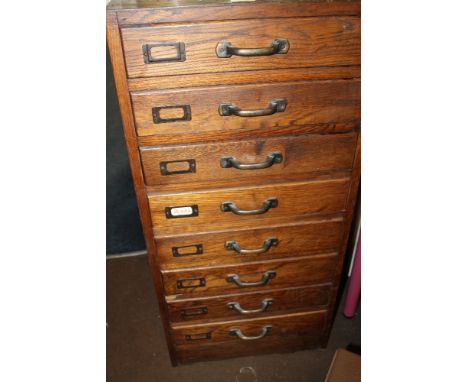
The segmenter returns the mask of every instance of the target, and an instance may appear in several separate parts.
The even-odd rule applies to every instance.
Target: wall
[[[145,246],[132,181],[118,105],[112,69],[107,51],[106,77],[107,95],[106,155],[106,166],[107,170],[106,177],[106,232],[107,254],[114,254],[135,251],[144,250]]]

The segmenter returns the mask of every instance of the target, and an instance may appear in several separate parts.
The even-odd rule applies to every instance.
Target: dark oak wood
[[[289,175],[331,170],[346,170],[352,168],[357,137],[356,133],[331,135],[312,135],[293,137],[270,138],[207,144],[195,144],[189,145],[144,147],[140,149],[146,184],[152,186],[171,184],[194,183],[207,181],[261,177],[263,182],[268,183],[268,178],[274,175]],[[281,163],[273,163],[269,168],[248,170],[238,169],[234,167],[226,168],[221,166],[222,158],[231,157],[244,164],[250,164],[261,163],[267,160],[269,155],[279,153],[282,157]],[[160,169],[163,163],[164,170]],[[177,171],[188,171],[183,173]]]
[[[326,220],[322,218],[306,221],[294,221],[289,224],[273,225],[262,227],[232,229],[225,231],[201,234],[167,237],[156,240],[157,254],[161,269],[172,269],[203,266],[212,266],[224,264],[240,264],[253,261],[275,259],[306,255],[312,255],[330,251],[338,251],[343,236],[343,218],[338,217]],[[234,250],[227,250],[224,243],[235,240],[243,249],[249,249],[261,248],[263,243],[269,238],[278,238],[278,243],[268,249],[265,253],[257,254],[240,254]],[[202,253],[197,254],[196,246],[202,246]],[[174,248],[177,248],[176,252],[177,256],[174,256]],[[185,256],[180,256],[179,252],[185,254]]]
[[[164,283],[165,295],[196,296],[206,296],[233,293],[238,293],[242,291],[257,291],[268,288],[283,288],[331,282],[337,258],[336,253],[309,257],[302,257],[280,260],[273,260],[220,267],[210,267],[169,270],[161,271]],[[276,271],[276,276],[272,278],[263,286],[255,286],[241,287],[227,280],[228,275],[237,274],[243,282],[255,282],[261,280],[263,272]],[[204,278],[206,285],[189,288],[180,288],[177,284],[177,280],[195,279]]]
[[[334,213],[344,211],[349,188],[349,178],[342,178],[324,181],[307,182],[267,185],[261,187],[222,189],[191,192],[175,194],[149,194],[149,202],[156,236],[183,233],[204,232],[217,229],[251,227],[282,222],[289,218],[298,219],[313,216],[319,213]],[[278,202],[278,207],[269,209],[265,214],[241,216],[230,212],[223,212],[220,207],[222,203],[232,201],[241,209],[254,210],[261,207],[268,198],[276,198]],[[198,216],[175,218],[166,218],[165,208],[194,205],[198,206]]]
[[[192,0],[112,0],[107,11],[107,37],[113,65],[131,168],[152,272],[172,364],[272,352],[292,351],[326,344],[336,310],[337,293],[360,177],[360,2],[341,0],[260,0],[250,3],[232,3],[225,0],[207,0],[202,3]],[[289,53],[262,57],[217,58],[215,51],[217,42],[228,41],[239,47],[265,47],[278,37],[289,39]],[[178,62],[144,63],[143,46],[161,42],[185,43],[185,60]],[[287,98],[287,110],[263,117],[220,116],[218,110],[220,102],[230,102],[243,109],[263,109],[272,99]],[[282,153],[282,161],[266,169],[248,170],[220,167],[221,156],[233,156],[240,163],[262,162],[271,152]],[[277,197],[279,205],[260,215],[243,216],[221,211],[220,204],[228,200],[245,210],[260,208],[266,198]],[[227,280],[228,275],[237,274],[243,282],[259,281],[268,269],[277,273],[265,286],[240,287]],[[258,335],[263,325],[273,324],[273,330],[260,340],[244,341],[228,333],[236,325],[247,335]],[[265,297],[274,299],[264,312],[242,314],[225,304],[237,301],[243,309],[258,309]],[[195,216],[170,218],[171,211],[177,215],[185,211],[171,208],[189,206]],[[149,48],[160,57],[175,47]],[[234,249],[262,249],[261,253],[237,253]]]
[[[233,137],[245,137],[262,131],[271,135],[278,130],[283,134],[290,132],[301,133],[310,125],[325,124],[334,124],[345,128],[336,130],[341,133],[355,127],[354,123],[359,120],[360,80],[337,80],[294,83],[245,85],[208,88],[142,92],[132,93],[132,97],[138,136],[151,136],[154,143],[173,143],[223,139]],[[286,110],[272,115],[255,117],[221,116],[218,111],[220,103],[231,103],[243,109],[265,109],[271,101],[284,97],[287,101]],[[191,119],[187,121],[180,120],[175,122],[154,123],[152,112],[153,107],[172,106],[188,105],[191,110]]]
[[[291,288],[276,290],[272,290],[261,292],[253,292],[238,294],[234,294],[211,297],[185,299],[177,298],[173,296],[165,297],[168,304],[169,318],[175,327],[177,323],[198,322],[202,323],[215,322],[221,320],[235,320],[247,318],[261,317],[324,308],[328,306],[331,293],[331,284],[322,284],[312,286]],[[230,308],[228,304],[234,302],[239,303],[241,308],[245,310],[256,310],[262,307],[262,302],[266,299],[270,299],[271,303],[264,312],[252,313],[241,313],[235,309]]]
[[[129,78],[148,77],[182,74],[229,72],[230,71],[344,65],[360,65],[360,17],[344,17],[302,18],[289,19],[287,23],[271,19],[225,21],[213,23],[197,23],[131,28],[122,28],[121,32],[128,75]],[[236,47],[269,47],[276,38],[288,39],[290,46],[287,54],[279,54],[270,56],[221,58],[216,55],[216,47],[219,42],[228,41]],[[143,44],[166,43],[184,43],[186,60],[177,62],[145,63],[142,48]]]

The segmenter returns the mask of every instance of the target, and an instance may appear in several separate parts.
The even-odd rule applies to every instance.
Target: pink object
[[[359,235],[353,267],[349,283],[345,301],[343,313],[346,317],[350,318],[354,316],[356,312],[357,305],[360,297],[361,291],[361,239],[360,235]]]

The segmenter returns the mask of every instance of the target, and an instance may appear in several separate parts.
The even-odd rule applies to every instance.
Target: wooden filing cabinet
[[[326,345],[336,308],[337,293],[360,177],[360,3],[356,1],[312,0],[308,1],[264,1],[244,2],[179,0],[111,0],[107,12],[107,39],[111,55],[130,162],[152,272],[172,364],[265,353],[290,351]]]

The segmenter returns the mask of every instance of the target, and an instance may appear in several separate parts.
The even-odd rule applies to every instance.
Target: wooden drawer
[[[135,92],[131,94],[133,104],[137,134],[141,137],[149,136],[151,144],[160,144],[201,141],[248,137],[253,133],[264,136],[274,134],[301,133],[314,132],[317,128],[313,125],[334,123],[357,122],[360,117],[360,79],[333,80],[268,84],[236,85],[217,87]],[[220,105],[231,105],[230,110],[235,106],[243,111],[254,110],[273,113],[269,115],[249,117],[234,115],[221,115]],[[335,128],[337,132],[349,131],[350,124]]]
[[[239,357],[254,356],[273,353],[287,353],[319,347],[324,334],[314,330],[309,333],[300,335],[293,335],[281,337],[276,337],[273,339],[255,342],[255,346],[249,341],[221,343],[208,343],[200,344],[194,348],[194,346],[180,345],[175,347],[177,359],[179,363],[184,364]]]
[[[209,297],[194,299],[188,299],[166,298],[168,308],[169,320],[174,323],[185,322],[224,320],[258,317],[275,314],[282,314],[315,309],[323,308],[328,305],[331,292],[331,284],[322,284],[322,285],[294,288],[237,294],[226,296]]]
[[[301,182],[269,185],[257,187],[244,187],[180,193],[149,193],[149,202],[156,238],[173,234],[186,234],[194,232],[202,232],[232,228],[243,228],[284,222],[286,218],[297,220],[320,213],[336,213],[344,211],[349,189],[349,178],[336,179],[308,182]],[[239,215],[232,212],[237,208],[243,211],[266,211],[255,215]],[[222,206],[227,211],[222,211]]]
[[[324,255],[319,255],[312,257],[299,257],[286,260],[274,260],[237,265],[218,267],[210,267],[161,271],[166,296],[174,295],[197,296],[219,295],[225,293],[237,293],[245,291],[257,291],[267,288],[283,288],[331,282],[336,263],[336,253]],[[255,281],[256,285],[244,285]]]
[[[299,336],[295,335],[280,337],[255,343],[254,347],[250,341],[237,342],[235,343],[207,343],[201,344],[197,347],[181,345],[176,347],[176,356],[179,364],[188,364],[196,362],[204,362],[212,360],[219,360],[237,357],[255,356],[273,353],[285,353],[318,348],[324,335],[314,331],[313,333]]]
[[[299,313],[281,316],[234,321],[215,324],[197,325],[191,324],[172,328],[172,336],[182,362],[187,362],[201,358],[207,359],[220,358],[226,358],[235,356],[253,354],[266,351],[271,352],[289,350],[288,347],[303,348],[319,342],[326,321],[327,311],[323,311]],[[248,340],[242,339],[236,333],[250,337],[258,337],[265,335],[261,338]]]
[[[342,65],[360,65],[360,17],[310,17],[312,18],[279,19],[247,20],[164,25],[159,26],[122,28],[121,32],[128,78],[204,73],[229,72],[250,70]],[[279,53],[265,56],[245,57],[233,55],[223,59],[221,51],[226,42],[230,42],[233,48],[268,48]],[[287,40],[286,44],[275,45],[277,39]]]
[[[203,266],[211,266],[227,264],[241,264],[247,262],[282,258],[338,251],[342,239],[344,222],[342,216],[331,219],[317,219],[309,221],[301,221],[283,225],[260,227],[249,229],[241,229],[184,236],[167,237],[156,240],[157,254],[158,261],[162,269],[172,269]],[[249,253],[245,250],[257,250],[257,252]]]
[[[333,170],[347,170],[352,168],[357,138],[356,132],[347,134],[315,135],[225,142],[221,143],[150,147],[144,147],[140,149],[146,184],[152,186],[209,181],[224,181],[232,178],[239,179],[243,178],[262,177],[268,182],[267,176],[287,174],[291,175],[304,174],[316,171]]]

